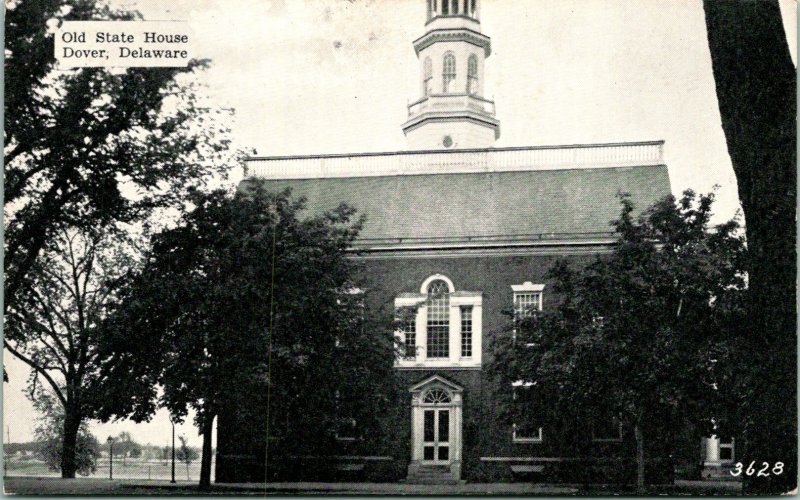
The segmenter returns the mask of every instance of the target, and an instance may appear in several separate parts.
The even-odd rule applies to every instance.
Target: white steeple
[[[402,127],[407,139],[409,149],[416,150],[462,148],[491,148],[500,134],[499,121],[495,118],[494,102],[483,97],[484,79],[484,62],[491,52],[490,38],[482,34],[479,19],[479,0],[425,0],[427,7],[426,33],[413,42],[420,64],[421,86],[421,98],[408,106],[409,117]]]

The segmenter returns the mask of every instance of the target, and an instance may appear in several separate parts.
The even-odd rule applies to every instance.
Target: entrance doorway
[[[412,454],[409,469],[409,475],[425,466],[445,466],[455,478],[460,478],[461,463],[462,388],[436,375],[410,388],[412,395],[411,422],[412,430]]]

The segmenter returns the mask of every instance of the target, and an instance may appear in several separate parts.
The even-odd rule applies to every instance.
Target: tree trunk
[[[78,415],[78,411],[69,404],[65,409],[65,416],[63,426],[63,438],[61,458],[61,468],[62,478],[75,478],[77,470],[77,439],[81,421],[80,415]]]
[[[204,418],[202,428],[203,441],[202,448],[201,460],[200,481],[199,485],[201,489],[206,490],[210,489],[211,464],[212,460],[212,442],[213,424],[215,416],[211,415],[212,416]]]
[[[644,441],[644,437],[639,422],[634,427],[636,446],[637,479],[636,480],[637,494],[645,494],[645,464]]]
[[[738,391],[746,397],[739,420],[746,424],[737,455],[743,463],[784,462],[786,471],[779,475],[745,477],[747,492],[780,493],[796,488],[797,482],[796,276],[796,75],[783,28],[778,2],[774,0],[744,1],[704,0],[709,45],[723,130],[738,184],[739,196],[745,214],[748,249],[749,311],[750,321],[741,361],[744,384]]]

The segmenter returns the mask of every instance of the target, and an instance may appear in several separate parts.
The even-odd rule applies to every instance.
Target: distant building
[[[663,141],[581,145],[494,148],[501,129],[492,102],[483,96],[485,59],[491,54],[491,39],[481,32],[479,0],[428,0],[425,33],[412,44],[419,58],[420,98],[408,106],[408,120],[402,125],[410,150],[401,152],[249,158],[245,183],[266,183],[272,189],[292,188],[294,195],[307,197],[310,211],[322,211],[346,202],[368,218],[354,249],[365,265],[369,306],[377,310],[420,305],[417,316],[399,334],[406,347],[406,356],[395,361],[396,372],[407,390],[402,415],[391,432],[403,446],[388,449],[371,444],[368,439],[343,438],[339,470],[354,478],[425,481],[542,479],[580,473],[578,480],[612,480],[633,470],[619,465],[634,456],[631,439],[611,417],[573,427],[543,419],[539,426],[505,423],[496,415],[497,395],[503,392],[522,402],[536,388],[529,383],[499,388],[485,373],[491,335],[507,325],[506,309],[521,315],[555,306],[559,299],[545,275],[558,258],[579,266],[610,250],[615,238],[608,223],[620,214],[619,192],[628,192],[635,206],[642,210],[671,192],[667,168],[663,160]],[[241,421],[223,412],[218,423],[217,481],[263,480],[263,455],[239,441]]]

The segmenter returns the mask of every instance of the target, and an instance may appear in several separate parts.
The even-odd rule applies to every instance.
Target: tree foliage
[[[65,416],[63,408],[57,400],[48,391],[43,391],[35,401],[35,409],[41,414],[34,432],[37,454],[48,466],[50,470],[61,472],[64,435],[64,424]],[[76,472],[84,476],[88,476],[96,472],[100,446],[97,438],[89,431],[87,423],[83,422],[78,430],[75,448],[75,466]]]
[[[635,218],[633,205],[624,197],[621,217],[613,224],[620,237],[610,255],[601,256],[583,269],[573,269],[562,261],[549,272],[556,293],[563,299],[558,307],[517,322],[495,344],[493,371],[505,385],[518,381],[530,384],[557,413],[585,419],[613,416],[637,436],[638,481],[643,487],[645,456],[652,456],[659,442],[644,442],[644,436],[670,436],[672,429],[684,427],[688,421],[706,432],[711,432],[712,418],[720,425],[731,411],[732,374],[729,359],[737,341],[742,313],[742,294],[746,285],[743,269],[744,244],[735,220],[708,230],[713,196],[697,196],[688,190],[679,201],[669,197]],[[533,412],[516,404],[506,409],[518,423]]]
[[[63,417],[60,421],[64,426],[59,443],[65,448],[58,453],[64,463],[59,467],[66,478],[74,475],[76,447],[80,429],[88,419],[96,415],[97,401],[95,397],[102,392],[99,387],[108,382],[109,368],[115,363],[114,358],[104,356],[98,349],[99,336],[98,328],[116,301],[120,279],[135,266],[134,251],[124,239],[92,232],[65,230],[51,241],[51,245],[37,260],[28,275],[29,287],[20,306],[7,312],[4,344],[6,349],[30,367],[29,394],[34,401],[43,393],[38,388],[42,383],[62,409]]]
[[[102,255],[112,253],[102,235],[120,235],[134,227],[141,230],[165,213],[183,209],[189,192],[204,187],[212,177],[224,175],[230,160],[228,130],[220,121],[225,113],[207,107],[195,77],[206,62],[192,61],[187,68],[130,68],[119,70],[96,68],[61,70],[53,56],[53,36],[60,22],[78,20],[129,20],[139,18],[136,12],[112,10],[94,0],[23,0],[7,4],[5,20],[4,211],[4,312],[5,316],[4,347],[31,367],[35,381],[44,378],[66,411],[62,475],[73,478],[74,439],[82,421],[95,412],[94,398],[115,358],[99,356],[94,329],[109,305],[120,272],[129,268],[119,261],[100,270]],[[103,240],[102,252],[95,247]],[[79,248],[71,247],[78,237]]]
[[[68,228],[97,228],[114,229],[116,224],[140,221],[159,208],[182,206],[187,191],[204,184],[211,174],[222,173],[228,142],[226,128],[213,120],[213,112],[205,109],[191,75],[205,63],[194,61],[186,68],[128,68],[121,72],[97,68],[59,70],[53,54],[53,36],[59,23],[67,20],[136,19],[137,13],[111,10],[91,0],[24,0],[7,5],[5,21],[5,104],[4,123],[5,157],[4,209],[5,215],[5,313],[18,309],[31,285],[29,274],[43,250],[53,249],[56,235]]]
[[[384,328],[385,336],[369,327],[352,262],[346,254],[360,226],[352,220],[353,211],[345,206],[324,214],[305,214],[303,200],[292,200],[288,192],[270,193],[259,187],[233,196],[221,192],[193,197],[195,209],[184,217],[177,227],[156,236],[144,270],[136,277],[118,314],[110,322],[108,345],[128,360],[129,372],[119,374],[118,383],[128,384],[105,395],[112,401],[116,394],[141,394],[132,406],[129,398],[118,399],[108,411],[143,418],[154,410],[156,387],[141,387],[139,373],[156,374],[164,392],[159,401],[180,419],[193,407],[204,440],[200,484],[210,477],[210,438],[214,418],[226,410],[229,418],[269,422],[266,433],[286,440],[274,453],[330,446],[336,431],[337,409],[352,401],[348,409],[366,415],[358,420],[368,431],[378,427],[369,416],[375,402],[385,401],[385,388],[365,398],[365,391],[390,377],[393,346],[390,324]],[[250,438],[262,443],[267,442],[262,429],[254,429]]]
[[[796,140],[797,131],[796,74],[783,26],[780,7],[776,0],[746,1],[721,1],[705,0],[704,5],[709,46],[722,126],[738,185],[739,196],[744,212],[749,257],[747,265],[749,280],[748,308],[750,328],[740,362],[740,392],[746,396],[742,406],[742,421],[746,424],[737,444],[737,453],[744,463],[785,463],[786,473],[744,477],[749,491],[775,494],[788,492],[797,487],[797,412],[796,207],[797,203]]]
[[[125,464],[128,457],[135,458],[141,456],[142,452],[141,445],[134,440],[130,433],[126,431],[121,431],[115,439],[114,448],[114,456],[121,456],[123,461],[123,465]]]

